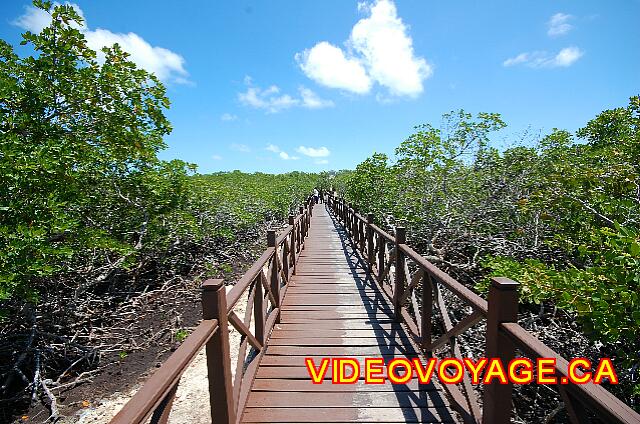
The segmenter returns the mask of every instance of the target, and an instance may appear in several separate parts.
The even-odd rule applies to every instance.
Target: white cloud
[[[282,150],[279,154],[280,158],[284,160],[297,160],[300,158],[295,156],[290,156],[290,155],[283,151]]]
[[[282,150],[277,146],[273,144],[268,144],[266,148],[264,149],[275,153],[277,153],[279,157],[283,160],[298,160],[299,158],[300,157],[290,155],[286,152]]]
[[[39,33],[51,23],[51,16],[48,12],[30,5],[24,7],[24,14],[15,19],[12,23],[24,29],[35,33]],[[84,15],[80,7],[76,3],[65,2],[64,4],[68,6],[72,6],[79,15],[84,19]],[[86,19],[83,25],[72,24],[74,25],[72,26],[78,29],[86,28]],[[59,6],[60,2],[54,2],[53,6]]]
[[[251,148],[248,146],[244,144],[233,143],[228,147],[232,150],[240,152],[247,153],[251,152]]]
[[[569,47],[561,50],[554,58],[552,62],[553,66],[566,67],[570,66],[585,54],[578,47]]]
[[[301,53],[297,53],[295,57],[304,73],[310,78],[319,83],[328,87],[342,89],[360,94],[364,94],[369,92],[372,86],[372,82],[362,64],[358,59],[345,57],[344,52],[338,47],[334,46],[327,42],[323,41],[308,49]]]
[[[573,26],[567,22],[573,18],[572,15],[561,13],[555,13],[549,20],[547,24],[548,28],[547,34],[552,37],[564,35],[568,33],[573,27]]]
[[[296,151],[304,155],[311,157],[326,157],[330,155],[330,150],[324,146],[317,148],[301,146],[296,149]]]
[[[527,63],[532,57],[535,53],[531,53],[525,52],[527,53],[521,53],[514,57],[507,59],[503,62],[503,66],[507,67],[516,65],[524,63]]]
[[[289,108],[299,106],[311,109],[316,109],[335,106],[332,101],[322,99],[315,93],[311,90],[304,87],[299,87],[300,99],[287,94],[281,94],[279,86],[273,85],[265,89],[263,89],[253,84],[251,77],[247,76],[245,79],[246,91],[238,94],[238,98],[242,104],[255,108],[265,110],[269,113],[276,113]]]
[[[238,116],[233,114],[227,113],[225,113],[221,115],[220,119],[223,121],[234,121],[238,119]]]
[[[130,58],[137,66],[155,74],[160,79],[166,82],[187,83],[188,74],[184,67],[185,61],[182,56],[165,48],[153,46],[141,37],[133,32],[126,33],[114,33],[108,30],[99,28],[94,30],[89,29],[86,23],[82,26],[76,26],[84,34],[88,46],[97,52],[99,62],[103,63],[105,55],[100,51],[104,47],[110,47],[117,42],[125,52],[130,53]],[[24,14],[15,20],[14,24],[32,32],[39,32],[51,23],[51,16],[46,12],[32,6],[26,6]],[[84,19],[84,14],[78,5],[68,2],[64,4],[71,5]]]
[[[100,29],[86,31],[85,36],[89,47],[98,52],[99,60],[104,60],[104,54],[100,51],[103,47],[112,45],[118,43],[124,51],[130,53],[130,59],[140,67],[155,74],[160,80],[184,83],[188,81],[186,79],[187,73],[184,67],[184,58],[176,53],[164,48],[153,46],[138,35],[131,32],[126,34],[120,33],[112,33],[110,30]]]
[[[300,87],[299,90],[303,106],[310,109],[316,109],[329,107],[333,107],[334,103],[330,100],[325,100],[320,98],[316,93],[309,89],[304,87]]]
[[[223,159],[222,156],[215,154],[217,155],[212,155],[212,157],[210,157],[214,160],[217,160],[218,161]]]
[[[583,51],[577,47],[573,46],[572,47],[562,48],[557,54],[553,55],[543,51],[525,52],[504,61],[503,66],[508,67],[518,65],[522,65],[533,68],[546,68],[569,67],[584,55]]]
[[[407,28],[400,17],[398,17],[394,2],[387,0],[380,0],[366,8],[370,11],[370,17],[361,20],[353,27],[350,39],[351,44],[362,55],[369,70],[370,76],[380,84],[388,88],[392,94],[400,96],[418,96],[423,90],[422,81],[432,75],[432,69],[425,59],[414,55],[412,38],[407,34]]]
[[[248,86],[246,92],[238,94],[239,101],[245,105],[260,109],[264,109],[271,113],[276,113],[280,111],[291,107],[297,104],[297,101],[288,95],[278,95],[280,90],[277,86],[274,85],[264,90],[258,87]]]
[[[377,0],[374,4],[358,3],[358,9],[366,12],[369,16],[358,21],[352,29],[351,34],[346,44],[347,52],[325,41],[318,43],[313,47],[295,55],[300,67],[307,76],[320,84],[333,88],[338,88],[361,94],[368,93],[375,82],[388,89],[390,95],[416,97],[423,91],[423,81],[432,75],[432,69],[425,59],[414,54],[412,38],[408,34],[408,28],[398,15],[395,4],[390,0]]]

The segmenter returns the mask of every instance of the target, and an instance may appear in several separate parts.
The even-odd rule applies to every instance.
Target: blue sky
[[[78,1],[73,2],[86,18],[85,32],[92,47],[119,41],[139,65],[157,73],[166,84],[172,106],[167,115],[174,127],[161,158],[178,158],[197,164],[201,173],[228,170],[283,172],[294,170],[313,171],[352,168],[375,151],[389,153],[421,123],[439,124],[441,115],[453,109],[501,113],[509,126],[494,138],[497,144],[517,141],[529,127],[531,134],[546,133],[555,127],[576,130],[603,109],[625,105],[630,96],[640,94],[640,1],[533,1],[455,2],[374,0],[362,2],[344,0],[259,2],[255,1]],[[46,18],[34,12],[28,1],[7,1],[0,3],[0,37],[16,46],[24,28],[36,29],[46,23]]]

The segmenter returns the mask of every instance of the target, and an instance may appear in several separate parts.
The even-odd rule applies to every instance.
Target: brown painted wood
[[[309,373],[306,367],[292,366],[261,366],[256,376],[258,378],[268,378],[291,379],[310,379]],[[323,379],[326,385],[332,379],[331,370],[331,366],[329,366],[328,370]],[[364,380],[364,373],[362,369],[360,371],[360,380]],[[385,369],[381,374],[386,378],[387,374]],[[412,377],[417,379],[417,374],[413,372]],[[404,372],[399,371],[398,375],[405,375]],[[314,365],[319,366],[319,361],[316,361]],[[304,362],[304,358],[300,358],[302,363]],[[364,362],[360,365],[363,366]]]
[[[432,385],[420,385],[414,380],[406,384],[399,384],[395,385],[389,384],[365,384],[364,381],[360,380],[354,384],[334,385],[336,384],[314,384],[308,379],[303,380],[291,379],[255,379],[252,389],[253,392],[261,391],[272,392],[294,392],[298,393],[307,392],[321,393],[330,392],[350,393],[357,392],[401,392],[410,391],[414,392],[433,391],[440,393],[440,389],[436,386]]]
[[[389,320],[385,322],[381,321],[369,321],[347,320],[315,320],[311,322],[301,323],[281,323],[275,326],[275,330],[283,330],[287,331],[298,330],[310,331],[324,329],[330,330],[335,329],[345,330],[352,329],[379,330],[386,330],[395,329],[404,331],[403,327],[399,324]]]
[[[330,315],[326,312],[328,308],[308,306],[288,305],[286,311],[283,312],[283,316],[298,317],[305,317],[315,319],[342,319],[357,318],[359,317],[373,319],[377,318],[382,319],[393,319],[393,311],[386,306],[384,309],[378,308],[372,308],[368,309],[362,308],[351,308],[337,307],[334,309],[341,308],[343,310],[332,310]]]
[[[328,328],[318,329],[288,330],[279,330],[272,333],[271,338],[293,339],[306,337],[310,338],[353,338],[357,339],[364,338],[377,338],[381,337],[388,338],[392,337],[395,338],[407,339],[409,337],[402,328],[389,329],[385,330],[381,329],[375,329],[371,328],[351,329],[326,329]]]
[[[308,356],[304,357],[298,356],[287,356],[269,355],[265,355],[261,362],[261,367],[278,366],[284,366],[301,367],[306,369],[305,358],[309,358],[313,359],[315,364],[319,364],[324,357],[325,356]],[[396,357],[391,354],[386,355],[379,355],[387,363]],[[368,356],[354,356],[351,358],[358,360],[362,365]]]
[[[321,205],[316,205],[308,228],[308,237],[295,265],[295,275],[291,276],[280,309],[280,321],[275,325],[259,360],[259,365],[241,417],[242,422],[286,423],[301,422],[454,422],[458,419],[439,385],[419,385],[416,377],[405,385],[393,385],[388,382],[380,385],[364,385],[362,378],[354,384],[331,384],[331,366],[321,385],[312,384],[304,360],[308,356],[319,364],[323,357],[336,356],[357,358],[363,365],[366,357],[383,357],[386,362],[398,357],[414,358],[419,356],[410,340],[410,332],[395,320],[392,302],[371,277],[369,267],[346,236],[344,231]],[[351,222],[361,232],[357,242],[364,244],[368,228],[359,218]],[[375,252],[371,251],[368,256],[375,258]]]
[[[371,292],[364,292],[362,293],[289,293],[288,302],[292,304],[309,304],[314,305],[318,304],[327,305],[339,305],[344,304],[365,305],[376,302],[381,303],[384,301],[384,297],[381,293]]]
[[[389,306],[385,300],[385,296],[379,293],[371,292],[366,292],[362,294],[356,293],[345,293],[341,294],[333,293],[292,294],[290,299],[286,299],[286,304],[293,305],[342,305],[367,306],[372,304],[376,304],[382,306]]]
[[[269,344],[271,347],[282,346],[352,346],[356,347],[379,346],[403,346],[404,344],[400,338],[376,337],[350,338],[334,337],[336,338],[298,338],[287,339],[275,338],[270,340]]]
[[[290,324],[309,324],[318,323],[320,329],[326,324],[341,326],[337,328],[345,328],[342,326],[365,325],[375,325],[379,323],[394,323],[393,318],[387,315],[380,315],[376,320],[376,316],[366,315],[354,315],[337,317],[326,317],[322,318],[305,316],[305,314],[299,315],[290,315],[294,313],[292,312],[285,314],[285,318],[282,319],[281,323]],[[308,311],[306,315],[310,315],[312,313]]]
[[[174,397],[170,394],[177,385],[184,370],[196,356],[200,347],[209,341],[218,330],[218,321],[214,319],[204,319],[184,342],[166,362],[149,378],[147,382],[117,414],[110,422],[114,424],[123,424],[145,422],[159,404],[168,397]]]
[[[329,408],[315,408],[311,409],[302,405],[296,408],[280,408],[276,407],[246,408],[243,415],[243,422],[252,423],[258,422],[263,423],[321,422],[362,422],[385,423],[405,423],[409,422],[432,423],[455,422],[448,410],[443,407],[424,407],[420,408],[408,407],[393,407],[379,408],[375,407]]]
[[[375,314],[387,314],[392,311],[388,304],[373,304],[367,303],[363,305],[351,305],[349,304],[343,305],[332,303],[325,305],[318,304],[308,305],[303,304],[301,305],[290,302],[286,305],[289,312],[304,311],[321,311],[326,314],[327,307],[337,314],[355,314],[357,313],[366,315]]]
[[[373,356],[379,356],[382,354],[396,354],[400,356],[410,355],[414,356],[417,354],[415,349],[410,346],[393,345],[389,346],[305,346],[274,346],[269,344],[266,350],[267,354],[276,355],[287,355],[310,356],[314,355],[331,356],[356,356],[360,355]]]
[[[444,406],[450,404],[443,398],[430,392],[414,393],[410,391],[400,392],[354,392],[350,397],[338,392],[323,392],[319,393],[309,392],[296,393],[288,392],[266,392],[256,391],[251,394],[247,403],[247,407],[257,407],[261,408],[267,405],[274,407],[293,407],[304,405],[311,407],[350,407],[354,406],[367,407],[375,404],[376,407],[397,407],[399,399],[403,404],[419,407],[423,405],[436,406]]]

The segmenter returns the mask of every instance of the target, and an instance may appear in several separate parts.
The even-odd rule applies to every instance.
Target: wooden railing
[[[517,323],[518,301],[518,283],[505,278],[494,278],[490,286],[487,301],[432,264],[406,244],[406,232],[404,227],[395,227],[395,234],[391,235],[374,224],[374,214],[361,215],[343,199],[330,194],[328,198],[328,206],[339,219],[368,264],[370,273],[393,303],[395,318],[405,323],[414,342],[427,357],[437,349],[448,346],[450,356],[463,358],[455,338],[482,320],[486,318],[486,358],[500,358],[503,364],[507,364],[514,358],[516,348],[533,358],[557,358],[555,367],[558,381],[567,376],[568,361],[540,341]],[[587,410],[605,423],[640,423],[640,415],[601,386],[592,384],[560,384],[556,385],[571,423],[589,423]],[[488,424],[509,423],[512,409],[512,385],[495,383],[484,386],[482,411],[469,378],[466,373],[461,385],[443,385],[465,422],[480,422]],[[454,325],[450,318],[442,290],[448,290],[473,311]],[[444,324],[444,334],[433,340],[433,318],[435,310]]]
[[[295,272],[297,262],[307,236],[313,207],[312,198],[308,198],[296,217],[290,214],[288,226],[278,237],[273,229],[267,232],[267,248],[261,256],[227,294],[223,280],[206,280],[202,287],[203,320],[181,345],[148,380],[112,420],[112,424],[135,424],[150,421],[154,423],[166,423],[182,375],[199,351],[205,346],[206,352],[212,423],[236,423],[243,409],[266,343],[273,327],[280,320],[280,305],[287,291],[289,279]],[[229,325],[233,326],[241,336],[233,380],[229,340]],[[247,302],[243,318],[239,317],[234,310],[245,295]]]

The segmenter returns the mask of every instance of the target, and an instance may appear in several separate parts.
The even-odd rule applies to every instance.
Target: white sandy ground
[[[204,347],[186,370],[181,379],[171,411],[169,423],[174,424],[211,424],[206,361]],[[142,385],[145,381],[141,381],[138,385],[126,393],[117,392],[101,400],[96,404],[80,411],[70,422],[74,422],[86,424],[101,424],[109,422]],[[230,325],[230,343],[232,374],[234,374],[241,337],[239,332]],[[233,309],[241,319],[244,315],[247,304],[246,296],[243,296]],[[228,292],[232,286],[227,286]]]

